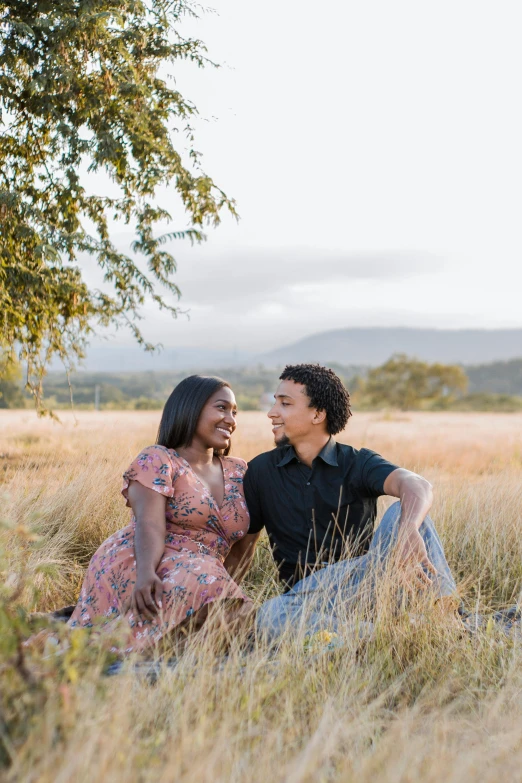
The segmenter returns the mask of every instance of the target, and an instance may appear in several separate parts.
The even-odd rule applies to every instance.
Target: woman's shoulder
[[[152,444],[141,449],[138,455],[138,459],[143,455],[144,457],[149,456],[161,456],[173,458],[172,457],[176,453],[164,446],[156,444]]]
[[[177,452],[173,449],[168,448],[162,445],[152,444],[141,449],[134,462],[140,465],[145,465],[151,463],[161,463],[165,465],[169,465],[173,468],[177,469],[183,466],[184,462]]]
[[[123,484],[122,493],[127,500],[129,506],[127,492],[131,481],[136,481],[148,488],[172,497],[174,492],[173,485],[182,471],[174,459],[171,451],[165,447],[155,444],[142,449],[123,474]]]

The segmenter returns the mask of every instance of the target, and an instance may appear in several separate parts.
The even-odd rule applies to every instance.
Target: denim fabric
[[[256,620],[258,634],[270,641],[274,641],[287,629],[294,633],[309,635],[325,629],[339,634],[352,633],[360,635],[368,631],[368,623],[359,623],[348,628],[346,624],[346,614],[351,602],[354,606],[363,599],[370,601],[380,572],[384,570],[388,558],[397,539],[401,510],[400,502],[396,502],[388,509],[374,534],[367,554],[327,566],[296,583],[292,589],[285,594],[267,601],[259,608]],[[431,575],[432,583],[431,589],[439,597],[456,594],[456,585],[445,557],[443,548],[433,522],[428,515],[418,529],[424,540],[429,558],[437,571],[437,575]]]

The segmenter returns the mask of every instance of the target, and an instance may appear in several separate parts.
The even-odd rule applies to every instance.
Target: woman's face
[[[221,450],[227,448],[230,442],[230,438],[236,427],[237,407],[234,394],[230,388],[222,387],[211,396],[205,405],[201,413],[196,427],[195,438],[206,448]]]

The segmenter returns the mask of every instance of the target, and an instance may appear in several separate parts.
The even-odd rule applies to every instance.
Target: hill
[[[394,353],[403,353],[429,362],[456,363],[471,365],[505,361],[522,357],[522,329],[498,330],[475,329],[461,330],[421,329],[405,327],[367,327],[342,329],[315,333],[292,343],[261,353],[245,350],[219,350],[209,347],[168,346],[156,353],[146,353],[138,345],[94,338],[89,347],[83,369],[88,372],[151,372],[206,371],[211,367],[228,368],[254,368],[260,365],[270,368],[279,368],[290,362],[317,361],[329,364],[375,366],[382,364]],[[63,367],[56,361],[50,369],[60,371]]]
[[[269,367],[295,362],[337,362],[343,365],[359,365],[376,366],[382,364],[394,353],[402,353],[430,362],[470,364],[483,364],[522,357],[522,329],[487,330],[483,329],[452,330],[424,329],[401,327],[371,327],[342,329],[317,333],[257,357],[257,361]]]

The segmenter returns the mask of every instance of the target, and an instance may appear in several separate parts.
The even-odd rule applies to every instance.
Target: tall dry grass
[[[519,641],[506,639],[491,625],[472,638],[436,606],[425,604],[396,613],[386,603],[386,594],[372,618],[374,626],[370,637],[348,631],[341,647],[328,651],[321,635],[309,641],[299,632],[288,634],[275,651],[260,640],[248,654],[235,639],[227,658],[217,657],[209,641],[190,644],[175,670],[164,669],[155,685],[128,672],[113,678],[99,677],[104,655],[82,633],[75,635],[67,653],[32,662],[46,686],[39,708],[24,712],[31,725],[9,736],[12,780],[43,781],[179,781],[183,783],[253,781],[464,781],[522,780],[522,656]],[[6,572],[15,573],[21,566],[39,587],[36,600],[28,590],[21,599],[42,610],[75,600],[85,566],[99,542],[129,519],[119,492],[121,473],[140,448],[154,441],[158,413],[81,413],[62,416],[62,424],[36,420],[29,412],[0,412],[0,493],[3,499],[2,516],[12,524],[0,537],[7,550]],[[420,471],[434,483],[437,495],[432,513],[467,604],[488,610],[518,600],[522,584],[521,488],[522,416],[483,414],[357,414],[340,440],[373,448],[399,464]],[[243,413],[234,442],[234,453],[247,459],[272,445],[263,414]],[[246,586],[257,601],[278,591],[266,542],[262,542]],[[11,541],[14,530],[30,523],[40,536],[37,546]],[[363,608],[346,619],[346,628],[361,627],[367,617]],[[31,701],[31,685],[19,682],[19,698]]]

